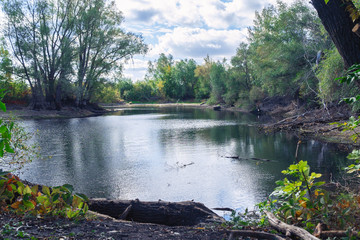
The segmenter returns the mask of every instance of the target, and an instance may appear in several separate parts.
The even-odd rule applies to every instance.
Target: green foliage
[[[349,90],[345,85],[341,84],[337,81],[334,81],[334,79],[339,77],[343,74],[344,70],[344,64],[342,59],[336,48],[333,46],[331,50],[325,51],[325,54],[316,71],[316,76],[319,80],[319,97],[327,103],[335,101],[340,101],[344,95],[348,94]]]
[[[350,89],[354,89],[358,90],[358,88],[355,83],[359,81],[360,81],[360,64],[355,64],[349,68],[343,76],[336,78],[340,83],[346,83],[346,84]],[[357,91],[350,91],[346,94],[354,97],[343,98],[342,100],[347,103],[349,104],[353,104],[353,108],[354,106],[356,111],[357,110],[359,109],[359,104],[360,96]],[[346,96],[345,94],[342,96]]]
[[[168,79],[170,87],[168,85],[169,90],[168,95],[170,98],[179,99],[193,99],[195,96],[195,87],[197,80],[195,74],[196,64],[195,60],[191,59],[189,60],[185,59],[178,62],[175,65],[172,69],[172,77]],[[167,83],[165,81],[164,85],[165,87]]]
[[[45,216],[59,216],[66,217],[70,219],[75,219],[84,216],[88,209],[86,201],[88,200],[85,195],[73,193],[73,187],[70,185],[65,185],[51,188],[44,186],[40,187],[37,185],[31,187],[22,183],[19,178],[9,173],[8,174],[0,176],[0,206],[2,211],[9,211],[20,215]]]
[[[14,153],[14,149],[11,146],[11,140],[12,130],[14,126],[14,123],[12,122],[7,122],[2,119],[0,119],[0,132],[1,136],[0,143],[0,158],[4,157],[4,153],[6,152],[10,153]],[[0,109],[5,112],[6,112],[6,107],[2,100],[5,95],[5,91],[6,90],[2,89],[0,91]]]
[[[256,18],[254,22],[254,26],[250,31],[250,44],[253,74],[254,74],[256,83],[271,95],[278,95],[293,94],[301,83],[302,78],[298,78],[298,73],[304,71],[311,71],[311,67],[308,63],[304,56],[308,55],[315,56],[317,51],[312,45],[317,44],[319,31],[319,24],[316,20],[316,15],[304,2],[296,1],[293,5],[289,6],[282,2],[278,2],[276,7],[272,6],[263,9],[261,13],[256,13]]]
[[[120,91],[118,86],[116,83],[110,82],[106,82],[100,86],[98,91],[94,93],[94,95],[93,99],[95,102],[108,103],[117,103],[121,101]]]
[[[357,118],[356,118],[353,116],[351,116],[347,122],[339,123],[338,122],[332,123],[330,124],[332,125],[336,124],[337,126],[342,128],[342,132],[349,131],[350,131],[354,134],[351,135],[351,140],[356,143],[359,137],[360,137],[358,132],[356,130],[360,123],[360,116]]]
[[[125,100],[130,101],[139,101],[144,102],[151,101],[152,97],[153,88],[146,82],[142,81],[137,81],[130,90],[125,90],[123,96]]]
[[[75,1],[59,0],[38,0],[34,1],[7,0],[1,2],[2,9],[7,21],[5,33],[5,37],[12,43],[14,56],[17,60],[16,69],[17,75],[25,79],[31,88],[33,99],[34,108],[54,107],[59,108],[61,99],[68,97],[75,98],[71,95],[64,96],[64,94],[75,94],[77,106],[81,106],[92,100],[96,92],[101,90],[101,86],[114,71],[121,71],[123,60],[129,60],[133,55],[146,53],[147,47],[144,43],[142,37],[131,33],[124,32],[120,27],[123,20],[122,14],[115,6],[113,1],[97,0]],[[66,90],[70,87],[76,88],[76,92]]]
[[[283,221],[300,226],[311,232],[312,232],[319,221],[327,224],[330,229],[342,229],[350,227],[355,227],[357,216],[360,212],[360,196],[349,193],[343,193],[336,195],[328,192],[320,187],[325,183],[315,181],[322,176],[314,172],[310,173],[310,168],[306,161],[301,161],[297,164],[290,165],[287,170],[281,171],[292,179],[285,178],[276,182],[278,186],[272,194],[276,199],[263,202],[257,205],[260,210],[268,210],[272,211]],[[264,215],[262,222],[266,222]]]
[[[38,156],[38,150],[36,145],[29,145],[28,142],[31,139],[32,135],[26,132],[24,128],[19,125],[19,124],[12,120],[8,120],[0,119],[0,167],[10,167],[11,170],[18,170],[22,168],[26,162],[31,162],[34,157]],[[0,89],[0,109],[5,112],[6,110],[6,105],[2,101],[6,93],[4,89]]]
[[[198,80],[196,85],[195,88],[195,95],[196,99],[202,99],[209,98],[210,96],[211,89],[210,80],[210,73],[213,62],[208,55],[204,60],[205,61],[203,65],[201,65],[197,66],[195,70],[194,69],[195,76]]]
[[[354,164],[352,164],[345,168],[346,172],[352,174],[356,174],[357,177],[360,177],[360,150],[354,150],[346,157],[350,160],[353,160],[354,162]]]
[[[29,94],[30,96],[29,88],[24,81],[17,79],[15,80],[13,77],[13,64],[10,58],[9,52],[2,46],[0,46],[0,89],[7,89],[7,93],[4,97],[4,101],[12,103],[25,103]]]
[[[226,85],[225,83],[228,76],[226,71],[225,62],[223,62],[217,61],[216,63],[212,64],[209,75],[210,77],[211,93],[211,97],[217,101],[217,103],[220,103],[224,101],[223,96],[226,92]]]
[[[256,213],[252,211],[248,211],[246,208],[244,213],[238,213],[235,211],[232,212],[230,218],[230,220],[224,223],[223,226],[228,228],[229,227],[233,228],[234,229],[245,229],[248,227],[261,225],[261,224]]]

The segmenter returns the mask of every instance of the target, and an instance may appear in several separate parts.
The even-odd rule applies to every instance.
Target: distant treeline
[[[202,65],[197,65],[193,59],[174,61],[173,56],[162,54],[154,62],[150,62],[145,80],[133,83],[128,79],[123,79],[115,83],[109,83],[97,100],[111,100],[109,88],[119,89],[117,97],[130,101],[149,101],[206,100],[209,104],[223,103],[251,110],[258,103],[266,97],[279,96],[286,96],[308,106],[326,106],[333,103],[338,103],[342,96],[355,96],[358,90],[351,85],[343,85],[333,79],[343,74],[344,65],[342,60],[312,7],[303,1],[297,1],[289,6],[283,2],[279,2],[274,6],[270,6],[257,13],[253,26],[249,28],[247,43],[240,43],[235,56],[229,61],[214,61],[207,55]]]
[[[64,32],[58,31],[54,22],[46,22],[37,34],[39,39],[44,39],[44,44],[26,43],[23,47],[39,47],[33,52],[29,51],[25,54],[20,47],[11,50],[21,58],[23,53],[26,60],[24,64],[27,69],[18,65],[13,68],[7,50],[1,49],[1,69],[0,87],[14,91],[8,97],[23,97],[31,92],[39,104],[43,104],[45,98],[52,107],[60,97],[62,101],[71,99],[81,105],[87,102],[107,102],[134,101],[145,102],[206,101],[210,104],[226,104],[250,110],[266,98],[276,96],[284,96],[306,106],[321,106],[326,107],[330,104],[337,104],[342,97],[358,95],[358,89],[352,85],[341,84],[333,79],[343,74],[344,68],[343,61],[312,7],[304,1],[297,1],[290,5],[280,1],[275,6],[271,5],[256,13],[253,26],[249,28],[247,41],[240,43],[235,56],[228,60],[216,61],[206,56],[202,65],[198,65],[193,59],[175,61],[173,56],[161,54],[157,60],[149,62],[147,73],[144,80],[135,83],[114,73],[121,73],[121,65],[115,54],[111,63],[106,56],[114,51],[126,58],[138,53],[145,53],[147,49],[140,37],[124,32],[113,21],[122,19],[121,13],[111,10],[111,5],[106,5],[103,0],[89,0],[70,9],[64,7],[59,17],[64,16],[64,23],[70,30],[69,39],[58,45],[59,51],[59,59],[53,54],[46,55],[52,43],[50,36],[55,33],[67,36]],[[7,30],[7,38],[16,42],[16,31],[23,31],[25,35],[32,33],[31,29],[18,24]],[[62,9],[41,5],[44,9],[36,14],[40,24],[43,16]],[[8,19],[20,17],[12,10],[16,7],[8,9]],[[81,14],[76,22],[71,11],[77,11]],[[98,44],[99,40],[110,43],[108,48]],[[104,27],[100,27],[103,22],[107,24],[109,32],[103,32]],[[118,41],[118,45],[112,45],[113,36]],[[40,63],[50,68],[43,68],[35,63]],[[54,65],[49,64],[47,59],[53,59]],[[16,73],[18,77],[12,77],[11,72]],[[4,3],[19,2],[12,0]],[[62,0],[57,2],[66,2],[69,0]],[[32,86],[30,91],[26,86]],[[46,38],[50,45],[46,45]],[[26,69],[30,75],[26,76]],[[23,6],[22,11],[27,11]],[[23,83],[26,79],[28,84]]]

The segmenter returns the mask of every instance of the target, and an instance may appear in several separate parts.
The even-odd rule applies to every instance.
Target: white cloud
[[[131,78],[133,81],[138,80],[142,80],[144,77],[147,71],[148,66],[148,62],[149,60],[145,58],[135,58],[128,61],[128,62],[124,64],[125,70],[123,73],[124,77],[129,78]]]
[[[149,54],[154,57],[159,55],[161,53],[171,54],[176,58],[202,58],[208,55],[221,58],[230,56],[234,54],[240,42],[245,41],[247,29],[239,30],[219,30],[211,29],[209,30],[198,28],[177,27],[173,32],[164,34],[158,38],[159,43],[155,45]]]
[[[236,53],[236,49],[242,41],[246,41],[247,27],[251,26],[255,15],[256,10],[261,11],[261,9],[270,4],[276,4],[276,0],[254,0],[250,1],[244,0],[165,0],[116,0],[117,7],[124,13],[125,19],[124,27],[128,31],[142,34],[151,49],[145,58],[135,57],[135,64],[125,65],[125,75],[134,79],[142,79],[146,72],[148,60],[153,60],[159,57],[159,53],[172,54],[175,60],[187,58],[193,58],[201,65],[202,59],[208,55],[216,60],[224,58],[230,59]],[[286,0],[288,4],[295,0]]]
[[[232,27],[242,27],[250,25],[255,11],[260,9],[269,3],[269,1],[257,0],[250,1],[240,0],[236,0],[224,2],[220,0],[163,0],[134,0],[130,1],[118,0],[117,5],[122,12],[123,10],[127,22],[141,22],[146,25],[182,26],[205,27],[220,29],[224,29]]]

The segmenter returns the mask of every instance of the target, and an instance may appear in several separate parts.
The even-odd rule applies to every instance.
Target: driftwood
[[[314,233],[313,234],[313,235],[322,239],[332,238],[337,237],[339,238],[351,236],[358,236],[359,234],[358,232],[354,231],[333,230],[327,230],[327,228],[326,224],[320,223],[316,226]]]
[[[287,237],[295,236],[305,240],[318,240],[320,239],[316,237],[311,234],[305,230],[301,228],[287,224],[283,222],[276,218],[274,214],[270,212],[266,211],[265,212],[268,218],[270,225],[279,231],[285,233]]]
[[[258,158],[253,157],[251,158],[245,158],[238,156],[221,156],[221,157],[234,159],[245,160],[253,160],[258,161],[269,162],[273,160]]]
[[[234,230],[229,232],[230,234],[228,240],[232,240],[237,238],[240,237],[250,237],[260,239],[279,240],[285,240],[285,238],[283,238],[274,234],[270,234],[270,233],[256,231],[246,230]]]
[[[235,212],[235,210],[230,208],[211,208],[214,210],[222,211]]]
[[[215,213],[206,207],[204,204],[191,201],[179,202],[166,202],[162,201],[154,202],[144,202],[137,200],[128,201],[119,200],[91,199],[89,202],[89,209],[96,212],[110,216],[116,219],[128,220],[137,222],[161,224],[171,226],[192,226],[204,222],[223,222],[224,220]]]

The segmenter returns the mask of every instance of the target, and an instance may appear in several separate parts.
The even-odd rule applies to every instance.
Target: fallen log
[[[232,230],[231,232],[230,230],[230,235],[228,239],[229,240],[233,240],[238,238],[239,237],[250,237],[260,239],[279,240],[285,240],[285,238],[280,237],[282,236],[277,236],[277,235],[264,232],[247,230]]]
[[[294,236],[301,238],[299,239],[310,240],[320,240],[320,239],[314,236],[305,230],[301,228],[287,224],[283,222],[276,218],[276,216],[272,213],[268,211],[264,211],[268,218],[269,222],[270,225],[279,231],[285,234],[289,237]]]
[[[144,223],[152,223],[173,226],[192,226],[204,222],[222,222],[225,220],[201,203],[191,201],[179,202],[167,202],[163,201],[153,202],[144,202],[137,200],[117,200],[95,199],[89,199],[89,209],[96,212],[110,216],[116,219],[126,220]]]

